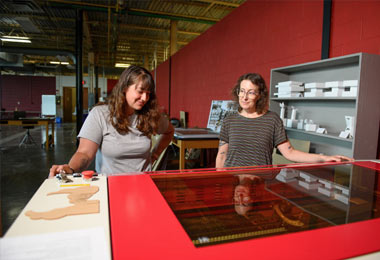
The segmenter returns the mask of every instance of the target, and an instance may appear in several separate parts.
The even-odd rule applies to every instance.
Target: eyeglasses
[[[255,92],[256,91],[251,90],[247,92],[243,89],[237,89],[237,95],[240,97],[245,97],[247,94],[247,96],[249,99],[253,99],[259,94]]]
[[[232,203],[235,205],[247,206],[245,207],[252,205],[252,200],[248,197],[243,197],[242,199],[242,197],[238,195],[234,195],[233,200],[232,198]]]

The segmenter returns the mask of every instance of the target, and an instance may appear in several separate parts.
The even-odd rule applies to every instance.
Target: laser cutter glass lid
[[[195,246],[203,246],[236,241],[309,230],[355,222],[379,217],[379,199],[376,193],[379,189],[378,185],[379,171],[352,164],[338,164],[340,165],[282,168],[257,168],[250,171],[244,169],[240,171],[227,171],[184,175],[152,175],[153,180]]]

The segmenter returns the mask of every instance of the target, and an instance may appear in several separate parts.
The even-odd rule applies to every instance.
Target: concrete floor
[[[60,164],[68,162],[72,155],[76,149],[76,123],[64,123],[55,125],[55,147],[50,147],[48,151],[40,145],[45,142],[45,128],[41,126],[34,127],[30,132],[37,145],[33,144],[18,146],[26,131],[22,126],[16,126],[0,125],[0,154],[1,198],[0,196],[1,218],[0,234],[2,237],[42,183],[47,177],[50,168],[52,164]]]

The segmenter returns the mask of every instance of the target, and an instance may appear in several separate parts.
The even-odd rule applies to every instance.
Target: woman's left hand
[[[332,156],[322,156],[323,161],[326,162],[342,162],[346,161],[350,162],[355,160],[352,158],[341,155],[334,155]]]

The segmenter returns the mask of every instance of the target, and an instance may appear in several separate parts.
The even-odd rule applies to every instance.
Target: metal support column
[[[96,63],[95,68],[95,104],[99,102],[99,79],[98,81],[99,75],[98,66]]]
[[[331,18],[331,14],[332,0],[324,0],[323,13],[323,25],[322,38],[322,42],[321,59],[325,59],[329,58],[330,37]]]
[[[83,28],[83,10],[79,9],[77,10],[76,25],[76,80],[76,119],[77,133],[78,135],[83,123],[83,83],[82,54],[82,50]]]

